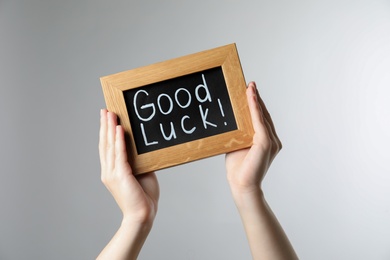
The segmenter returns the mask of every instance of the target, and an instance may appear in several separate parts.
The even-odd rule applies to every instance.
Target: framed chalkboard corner
[[[126,134],[128,156],[135,174],[140,174],[174,166],[248,147],[252,144],[253,130],[246,97],[246,85],[235,42],[228,45],[122,72],[106,76],[100,78],[107,109],[117,114]]]

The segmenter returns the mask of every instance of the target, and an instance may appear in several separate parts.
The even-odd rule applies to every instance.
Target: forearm
[[[233,188],[232,191],[234,199],[242,220],[250,247],[252,253],[253,259],[298,259],[287,237],[279,223],[266,201],[260,188],[246,192],[238,191]]]
[[[125,219],[122,222],[120,227],[114,236],[100,254],[97,259],[124,259],[135,260],[138,256],[145,241],[152,227],[152,223],[142,224],[135,224]]]

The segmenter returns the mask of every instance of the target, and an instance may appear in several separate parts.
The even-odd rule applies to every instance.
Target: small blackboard
[[[123,92],[125,101],[138,154],[141,154],[168,147],[223,133],[230,131],[237,130],[237,126],[223,74],[221,67],[211,69],[187,75],[142,87],[128,90]]]
[[[119,73],[101,78],[102,87],[108,110],[116,113],[126,133],[128,156],[134,172],[138,174],[152,171],[251,146],[253,131],[245,94],[246,86],[238,56],[235,44],[225,46]]]

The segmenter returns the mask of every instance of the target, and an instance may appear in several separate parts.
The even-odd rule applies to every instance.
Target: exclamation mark
[[[219,98],[217,99],[218,101],[219,106],[222,116],[225,117],[225,116],[221,102]],[[225,127],[227,124],[226,120],[224,123]]]

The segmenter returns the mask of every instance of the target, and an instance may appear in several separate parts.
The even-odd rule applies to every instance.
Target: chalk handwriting
[[[125,97],[134,136],[139,152],[145,152],[154,150],[153,146],[158,149],[185,142],[237,129],[226,86],[221,68],[185,76],[174,84],[170,82],[164,82],[131,90],[130,94],[126,93]]]

